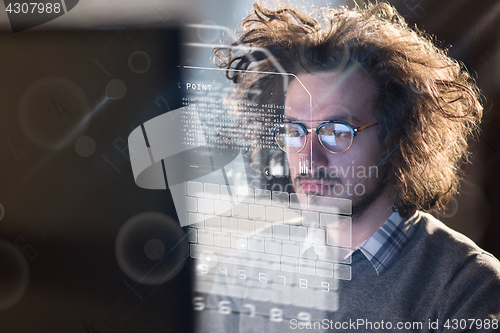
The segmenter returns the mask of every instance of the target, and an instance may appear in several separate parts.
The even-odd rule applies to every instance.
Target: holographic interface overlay
[[[132,166],[137,185],[144,188],[157,189],[170,188],[181,226],[187,227],[190,257],[194,260],[194,309],[200,316],[197,324],[210,326],[216,316],[223,321],[234,315],[262,316],[276,322],[285,322],[289,318],[297,318],[298,313],[304,321],[324,317],[324,312],[338,309],[338,281],[351,279],[352,203],[344,194],[310,195],[294,193],[292,184],[286,180],[291,171],[282,152],[276,145],[271,132],[272,128],[283,121],[284,105],[254,103],[251,98],[242,100],[240,91],[236,91],[220,73],[218,69],[193,66],[183,66],[185,96],[182,108],[161,115],[136,128],[129,137]],[[291,74],[271,73],[252,73],[256,75],[282,75],[299,80]],[[335,172],[359,172],[354,165]],[[247,96],[265,94],[265,91],[245,91]],[[310,162],[300,166],[306,170],[311,167]],[[376,168],[364,174],[375,174]],[[254,157],[266,155],[260,160]]]

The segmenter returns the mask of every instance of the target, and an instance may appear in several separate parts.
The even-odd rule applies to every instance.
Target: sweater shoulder
[[[427,230],[423,245],[435,247],[443,253],[439,266],[450,268],[447,273],[442,271],[440,282],[442,294],[439,304],[441,318],[454,318],[458,319],[479,318],[500,319],[500,261],[492,255],[482,249],[466,236],[449,228],[429,214],[425,214],[422,219]]]
[[[421,257],[421,264],[426,271],[434,271],[435,276],[440,283],[446,288],[460,288],[466,285],[469,289],[474,285],[481,285],[486,283],[490,283],[500,290],[500,261],[491,254],[481,248],[470,239],[464,235],[448,227],[443,223],[427,213],[420,213],[421,215],[419,222],[417,241],[411,255],[416,255]]]
[[[447,259],[447,261],[455,261],[463,264],[470,263],[473,259],[478,256],[487,261],[494,266],[500,266],[500,263],[493,255],[482,249],[468,237],[450,228],[440,221],[431,215],[426,213],[420,212],[419,229],[417,234],[418,242],[415,249],[420,253],[424,252],[431,253],[437,258]]]
[[[417,230],[401,257],[400,267],[392,273],[408,279],[406,283],[410,283],[414,287],[414,291],[424,300],[425,306],[436,311],[433,315],[443,319],[460,318],[500,318],[500,261],[491,254],[482,249],[466,236],[453,230],[429,214],[420,212],[420,217],[417,221]]]
[[[491,254],[482,249],[466,236],[448,227],[428,213],[418,212],[415,221],[417,228],[412,238],[401,254],[392,274],[408,275],[409,278],[418,278],[432,283],[437,288],[443,288],[460,276],[468,278],[478,283],[490,278],[500,281],[500,261]]]

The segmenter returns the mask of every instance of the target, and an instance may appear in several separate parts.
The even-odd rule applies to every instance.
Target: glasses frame
[[[344,151],[340,152],[334,152],[325,147],[322,140],[318,139],[318,140],[323,147],[325,149],[329,152],[335,154],[340,154],[345,152],[352,146],[353,140],[357,133],[365,129],[378,125],[380,123],[375,123],[363,126],[356,127],[346,122],[342,121],[328,121],[322,123],[315,128],[307,128],[304,124],[297,122],[285,122],[275,125],[272,129],[273,138],[276,143],[281,150],[287,153],[299,153],[304,149],[307,144],[308,133],[314,132],[318,136],[321,128],[329,124],[340,124],[344,125],[348,127],[351,133],[351,141],[348,147]],[[289,152],[282,148],[279,144],[276,138],[276,129],[283,124],[290,124],[297,125],[303,129],[306,133],[306,139],[301,149],[295,152]]]

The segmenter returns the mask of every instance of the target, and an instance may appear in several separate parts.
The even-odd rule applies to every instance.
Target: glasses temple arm
[[[375,123],[373,124],[372,124],[360,127],[355,128],[355,132],[358,132],[365,129],[378,125],[380,123]]]

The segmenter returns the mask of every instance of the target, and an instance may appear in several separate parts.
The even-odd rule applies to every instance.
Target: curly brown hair
[[[250,97],[260,104],[272,103],[284,105],[283,75],[257,75],[254,71],[277,73],[276,60],[289,74],[309,73],[348,69],[352,64],[359,63],[376,87],[377,94],[373,104],[374,115],[378,122],[377,133],[386,158],[385,167],[391,170],[384,181],[392,185],[393,193],[398,200],[395,205],[401,216],[409,216],[418,209],[427,211],[444,206],[457,190],[462,173],[459,167],[468,160],[467,139],[472,134],[476,134],[482,114],[481,97],[479,90],[463,65],[449,57],[446,50],[442,50],[435,46],[431,37],[416,29],[411,29],[391,5],[385,3],[367,4],[362,8],[326,7],[320,8],[313,14],[307,14],[288,4],[278,3],[272,8],[267,8],[257,2],[253,4],[255,10],[243,20],[241,37],[230,47],[214,49],[218,66],[226,69],[227,77],[245,89],[259,89],[268,93]],[[250,51],[242,54],[236,50],[243,46],[250,47]]]

